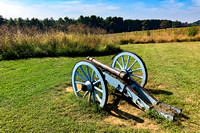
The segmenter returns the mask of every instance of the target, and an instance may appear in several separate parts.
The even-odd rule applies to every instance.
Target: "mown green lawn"
[[[0,61],[0,132],[81,132],[91,132],[95,131],[102,132],[120,132],[122,131],[149,132],[145,129],[135,129],[125,125],[119,126],[114,125],[101,121],[110,114],[94,106],[90,106],[86,101],[78,99],[71,93],[65,91],[66,86],[69,86],[71,82],[71,74],[73,67],[77,61],[85,59],[87,57],[78,57],[74,58],[62,57],[57,58],[35,58],[19,60]],[[174,43],[152,44],[132,44],[120,46],[125,51],[131,51],[137,53],[143,59],[146,64],[149,76],[148,82],[145,88],[153,94],[158,99],[164,103],[179,107],[183,109],[183,113],[177,121],[166,125],[166,122],[157,123],[161,128],[160,132],[171,132],[175,131],[196,132],[200,131],[200,80],[200,42],[187,43]],[[113,55],[108,56],[94,57],[106,64],[111,65]],[[137,116],[139,117],[143,118],[143,116]]]

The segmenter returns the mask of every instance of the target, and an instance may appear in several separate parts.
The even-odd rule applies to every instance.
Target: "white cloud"
[[[172,21],[178,20],[184,22],[192,22],[196,21],[200,19],[200,7],[194,6],[194,4],[192,5],[191,3],[189,4],[185,2],[180,2],[177,0],[164,0],[162,1],[156,5],[153,5],[149,6],[149,4],[141,2],[130,5],[126,8],[132,9],[128,11],[127,10],[125,15],[124,13],[125,18],[132,19],[132,18],[137,19],[163,19],[174,20]],[[195,5],[198,5],[197,1],[199,1],[200,4],[200,0],[197,0],[196,1]]]
[[[179,2],[175,0],[164,0],[166,1],[162,1],[160,2],[162,7],[167,8],[181,8],[185,5],[184,4],[183,2]]]
[[[0,14],[7,18],[12,17],[16,18],[20,17],[25,18],[30,17],[28,18],[36,17],[41,19],[49,17],[58,18],[67,16],[71,18],[77,18],[81,15],[96,15],[104,17],[109,16],[118,15],[114,13],[120,8],[109,3],[102,3],[88,4],[82,3],[81,1],[77,1],[57,2],[42,2],[37,4],[33,4],[20,2],[14,2],[10,0],[0,0]]]
[[[200,0],[192,0],[194,6],[200,6]]]

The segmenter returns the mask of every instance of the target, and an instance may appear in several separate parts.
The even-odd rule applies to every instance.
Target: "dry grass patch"
[[[131,44],[148,43],[156,43],[173,42],[185,42],[196,41],[200,41],[200,32],[196,31],[198,32],[193,36],[188,36],[188,28],[167,28],[169,29],[165,29],[142,31],[138,31],[122,33],[115,34],[105,35],[104,36],[108,37],[110,42],[112,42],[116,44],[120,44],[122,45],[127,44]],[[197,29],[200,29],[200,27],[197,27]]]

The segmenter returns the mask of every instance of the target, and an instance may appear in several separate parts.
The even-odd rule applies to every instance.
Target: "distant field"
[[[149,79],[145,88],[158,99],[163,102],[184,109],[181,117],[174,122],[150,118],[142,111],[133,106],[125,100],[116,98],[118,104],[114,107],[116,109],[119,116],[112,115],[109,110],[102,110],[95,106],[90,106],[87,101],[76,98],[70,90],[71,82],[71,74],[73,67],[77,61],[85,59],[87,57],[77,57],[35,58],[5,61],[7,60],[0,61],[0,132],[95,132],[154,132],[200,132],[200,81],[200,42],[186,42],[182,43],[138,44],[120,45],[121,49],[125,51],[131,51],[137,53],[144,61],[147,67]],[[93,58],[100,60],[106,64],[111,65],[113,55],[109,55],[107,56],[97,56]]]
[[[154,30],[136,31],[131,32],[127,32],[115,34],[111,34],[105,35],[108,40],[113,43],[116,44],[122,44],[120,45],[129,44],[133,44],[148,43],[152,43],[177,42],[187,42],[200,41],[200,31],[199,33],[200,27],[188,27],[186,28],[171,28]]]

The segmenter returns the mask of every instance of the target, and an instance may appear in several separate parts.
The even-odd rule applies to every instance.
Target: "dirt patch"
[[[73,92],[73,88],[70,86],[69,85],[66,89],[65,88],[66,92]]]
[[[168,86],[163,85],[165,84],[161,84],[156,88],[160,89],[164,89]]]
[[[109,97],[108,102],[106,108],[110,115],[103,120],[105,122],[121,126],[121,125],[128,126],[129,126],[134,129],[147,129],[151,131],[152,132],[158,132],[161,130],[159,126],[155,124],[155,122],[154,121],[147,118],[143,118],[142,115],[144,112],[138,108],[128,99],[124,96],[123,96],[119,93],[112,93]]]
[[[73,92],[73,87],[71,86],[69,86],[65,88],[66,92]],[[82,86],[82,85],[77,84],[77,89],[80,90]]]
[[[194,103],[194,99],[193,101],[192,97],[185,97],[185,100],[187,104],[189,104]],[[199,99],[197,97],[194,98]]]

